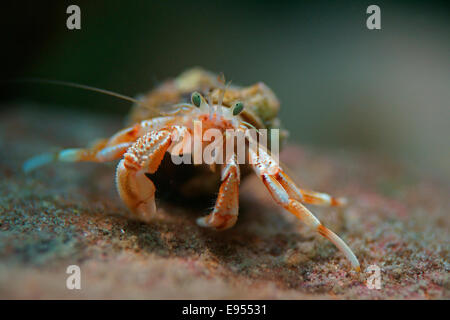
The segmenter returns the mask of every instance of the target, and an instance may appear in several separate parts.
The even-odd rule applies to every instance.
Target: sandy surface
[[[292,216],[275,205],[262,185],[255,177],[250,177],[241,184],[241,205],[240,218],[234,228],[220,233],[204,230],[196,226],[195,219],[206,213],[211,204],[206,202],[203,209],[183,207],[167,201],[158,201],[159,212],[154,222],[147,225],[126,218],[127,211],[117,195],[114,184],[114,164],[56,164],[26,175],[20,169],[23,161],[32,155],[59,147],[83,146],[93,139],[107,136],[121,127],[121,119],[79,114],[32,111],[18,107],[0,115],[0,298],[132,298],[239,299],[243,298],[284,299],[450,299],[449,260],[449,200],[450,188],[447,182],[412,173],[400,165],[383,158],[358,153],[332,150],[319,150],[289,145],[281,155],[301,186],[349,198],[351,204],[345,209],[309,207],[317,216],[348,243],[360,260],[363,270],[359,275],[349,269],[349,264],[331,243],[315,235]],[[66,267],[74,264],[81,267],[81,290],[67,290],[66,285]],[[381,267],[381,290],[369,290],[365,283],[370,274],[364,271],[370,264]]]

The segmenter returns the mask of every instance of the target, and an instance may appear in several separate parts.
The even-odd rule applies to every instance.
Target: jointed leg
[[[239,167],[236,159],[236,155],[233,155],[222,167],[222,176],[221,178],[222,182],[214,209],[209,215],[197,219],[198,226],[215,228],[217,230],[224,230],[232,227],[236,223],[238,215],[239,205],[239,188],[240,176]]]
[[[276,202],[285,208],[318,233],[333,242],[336,246],[347,258],[351,262],[352,266],[355,270],[359,271],[360,267],[358,260],[349,247],[335,234],[330,230],[321,224],[319,220],[303,205],[298,201],[305,201],[305,193],[301,192],[269,155],[263,149],[255,150],[250,148],[249,153],[254,170],[266,186],[269,191]]]
[[[172,144],[176,142],[177,137],[184,137],[187,131],[185,127],[174,126],[169,128],[152,131],[139,138],[126,152],[123,159],[119,162],[116,173],[116,183],[119,194],[121,198],[137,218],[145,222],[149,222],[156,210],[154,192],[155,194],[155,187],[153,183],[146,174],[156,172],[166,152]]]
[[[135,125],[124,129],[118,132],[111,137],[108,141],[106,145],[110,146],[125,142],[136,141],[137,138],[143,135],[152,131],[161,129],[168,126],[172,125],[175,121],[175,117],[171,116],[167,116],[165,117],[157,117],[149,120],[145,120],[135,124]]]
[[[39,155],[27,160],[24,164],[23,169],[27,172],[51,162],[61,161],[59,162],[79,162],[83,161],[98,162],[107,162],[119,159],[134,142],[139,137],[152,130],[156,130],[168,125],[173,121],[173,117],[160,117],[149,120],[146,120],[136,124],[133,126],[120,131],[108,139],[103,139],[97,142],[89,148],[74,148],[66,149],[56,153],[48,153]]]
[[[255,138],[247,135],[246,136],[250,143],[250,147],[254,150],[253,154],[254,158],[253,160],[250,153],[250,160],[260,161],[266,171],[271,170],[271,173],[287,192],[290,197],[305,204],[309,204],[327,206],[344,206],[347,202],[345,198],[337,198],[327,194],[298,188],[292,180],[275,162],[269,155],[268,151],[260,146],[259,150],[256,149],[258,144]],[[260,158],[256,157],[259,153]]]
[[[288,193],[290,197],[296,200],[306,204],[310,204],[328,206],[342,206],[346,204],[346,198],[336,198],[325,193],[323,193],[301,189],[297,187],[287,174],[280,169],[275,176],[277,180],[283,187]]]
[[[124,142],[118,144],[109,146],[105,146],[101,148],[97,145],[91,148],[77,148],[65,149],[56,154],[56,160],[62,162],[80,162],[84,161],[95,162],[106,162],[115,160],[120,158],[133,143],[134,142]]]

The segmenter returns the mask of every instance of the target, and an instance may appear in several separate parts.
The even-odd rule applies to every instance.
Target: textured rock
[[[107,136],[122,127],[121,119],[79,114],[38,112],[31,109],[11,109],[0,116],[0,269],[0,298],[191,298],[360,299],[449,299],[449,183],[411,172],[390,160],[371,155],[333,150],[319,150],[289,146],[283,151],[282,158],[301,186],[349,198],[351,204],[345,209],[309,207],[317,216],[348,243],[360,260],[363,270],[359,275],[349,270],[349,264],[332,244],[314,234],[292,216],[275,205],[260,182],[252,175],[241,184],[241,211],[237,226],[227,231],[219,233],[198,228],[194,220],[207,212],[212,203],[187,207],[160,200],[158,214],[153,223],[146,225],[129,219],[114,187],[114,164],[56,164],[26,175],[20,169],[24,160],[33,155],[59,147],[83,146],[96,138]],[[79,265],[82,273],[82,290],[66,290],[66,267],[73,264]],[[381,290],[369,290],[364,283],[370,274],[363,271],[373,263],[381,268]]]

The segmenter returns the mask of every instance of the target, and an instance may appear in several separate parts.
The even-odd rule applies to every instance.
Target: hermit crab
[[[134,105],[128,118],[129,126],[107,139],[101,139],[88,148],[65,149],[56,153],[39,155],[25,162],[24,171],[30,171],[40,166],[54,161],[71,162],[89,161],[94,162],[106,162],[120,159],[116,171],[116,184],[119,195],[135,218],[148,223],[156,212],[155,197],[155,182],[164,181],[170,177],[184,180],[178,191],[188,197],[208,192],[219,192],[212,212],[196,220],[199,226],[222,231],[231,227],[237,222],[239,207],[239,187],[241,176],[253,171],[261,180],[277,204],[286,209],[322,236],[330,240],[347,258],[354,269],[360,271],[359,262],[349,247],[334,233],[323,225],[303,204],[333,206],[345,205],[345,199],[333,197],[327,194],[300,189],[286,173],[271,152],[271,140],[266,147],[253,142],[259,138],[244,133],[247,129],[262,130],[276,130],[280,125],[277,115],[281,105],[272,90],[261,82],[248,87],[226,84],[224,78],[199,68],[194,68],[186,71],[174,79],[164,82],[148,94],[136,99],[116,94],[115,95],[133,101]],[[244,164],[236,154],[237,144],[226,152],[212,152],[212,161],[207,162],[195,161],[190,165],[177,166],[169,156],[181,156],[190,160],[195,157],[196,149],[205,145],[204,139],[196,146],[195,137],[196,131],[203,138],[213,128],[225,142],[235,141],[237,137],[229,134],[230,130],[244,135],[240,143],[245,145]],[[187,167],[193,169],[191,174],[186,174]],[[285,136],[283,131],[278,135],[281,139]]]

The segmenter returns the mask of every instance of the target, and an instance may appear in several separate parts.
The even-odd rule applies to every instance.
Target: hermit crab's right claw
[[[156,212],[155,195],[156,188],[153,183],[145,174],[142,170],[135,170],[135,168],[128,166],[126,158],[119,162],[116,173],[116,183],[119,194],[121,198],[136,218],[144,222],[149,222]]]
[[[188,131],[185,127],[175,126],[165,129],[152,131],[144,135],[135,142],[126,152],[123,159],[119,162],[116,173],[116,183],[119,194],[122,199],[136,218],[145,222],[149,222],[156,212],[155,197],[155,187],[149,176],[157,170],[164,157],[165,152],[172,146],[172,142],[176,142],[178,137],[184,137]]]

